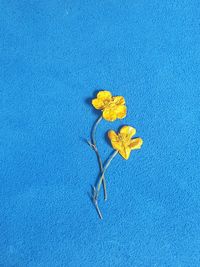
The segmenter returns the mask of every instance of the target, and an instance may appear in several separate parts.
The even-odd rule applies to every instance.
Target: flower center
[[[111,102],[109,100],[105,100],[104,103],[106,106]]]
[[[130,136],[126,135],[128,134],[122,134],[120,132],[118,136],[120,141],[124,144],[129,144],[130,142]]]
[[[115,104],[113,100],[112,99],[110,100],[104,100],[104,104],[106,108],[114,108],[115,106]]]

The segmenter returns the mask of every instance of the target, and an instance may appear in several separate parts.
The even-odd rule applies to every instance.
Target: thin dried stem
[[[103,178],[105,173],[111,162],[118,153],[118,151],[114,151],[114,152],[110,157],[107,162],[105,166],[102,174],[98,183],[97,190],[97,196],[99,194],[100,188],[103,181]]]
[[[96,137],[95,139],[96,131],[96,130],[98,126],[102,119],[102,117],[101,115],[95,123],[92,130],[91,137],[91,143],[89,140],[88,143],[90,146],[95,152],[96,153],[99,164],[101,175],[102,175],[104,170],[102,161],[99,153],[98,150],[96,143]],[[103,180],[104,196],[104,200],[107,200],[107,196],[106,183],[105,177],[103,174]]]
[[[98,198],[102,182],[103,182],[103,178],[105,173],[109,166],[111,162],[118,153],[118,151],[114,151],[114,152],[110,157],[107,162],[105,166],[102,174],[100,178],[97,186],[97,191],[95,187],[93,187],[93,202],[95,206],[97,211],[100,218],[100,219],[104,218],[102,216],[102,214],[99,208],[98,203]]]
[[[100,219],[103,219],[103,217],[98,205],[98,202],[96,198],[96,193],[97,195],[96,189],[97,188],[93,187],[93,198],[92,199],[98,214]]]

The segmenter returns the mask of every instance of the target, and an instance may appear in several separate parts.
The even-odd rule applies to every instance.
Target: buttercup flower
[[[114,121],[117,119],[122,119],[126,117],[127,109],[124,97],[120,96],[112,96],[111,92],[105,90],[98,92],[97,97],[92,100],[92,104],[95,109],[103,111],[95,122],[92,128],[91,133],[91,140],[87,142],[95,152],[98,160],[100,171],[100,175],[99,179],[98,184],[92,187],[92,200],[100,219],[104,218],[103,217],[101,211],[98,204],[98,200],[100,195],[101,186],[103,186],[104,192],[104,200],[107,200],[107,194],[106,185],[105,174],[108,168],[115,157],[119,154],[126,160],[129,158],[131,150],[140,149],[144,141],[140,138],[136,138],[132,139],[136,132],[135,128],[128,126],[124,126],[120,129],[119,133],[115,133],[112,129],[108,132],[108,136],[114,149],[113,153],[110,155],[104,165],[102,160],[97,147],[96,136],[96,131],[100,122],[104,119],[108,121]]]
[[[92,100],[92,104],[97,110],[101,110],[102,112],[102,116],[105,120],[110,121],[114,121],[117,119],[122,119],[126,116],[127,110],[126,106],[125,105],[125,101],[124,97],[120,96],[112,96],[112,94],[108,91],[101,91],[97,94],[97,98],[96,98]]]
[[[111,130],[108,132],[108,136],[111,142],[113,148],[118,151],[123,158],[127,160],[129,158],[131,150],[140,149],[143,143],[143,140],[140,138],[136,138],[132,139],[132,138],[136,133],[136,129],[130,126],[123,126],[118,134],[115,133],[115,131]]]

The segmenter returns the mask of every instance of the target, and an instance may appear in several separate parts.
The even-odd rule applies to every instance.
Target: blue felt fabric
[[[173,267],[200,267],[200,150],[199,146],[200,134],[200,88],[200,4],[198,0],[151,0],[109,0],[105,1],[45,0],[0,0],[0,41],[1,51],[0,84],[1,100],[0,117],[0,267],[53,267],[66,266],[75,267],[82,266]],[[129,124],[137,128],[137,135],[144,139],[142,150],[133,152],[129,160],[125,161],[120,156],[116,157],[107,172],[108,202],[104,203],[101,197],[100,204],[105,219],[100,221],[89,198],[90,185],[94,183],[98,174],[98,166],[94,152],[84,143],[84,138],[89,138],[91,127],[98,114],[89,103],[97,91],[102,89],[108,89],[115,95],[123,95],[127,101],[128,115],[124,120],[111,123],[104,121],[100,124],[97,135],[98,145],[104,161],[112,151],[105,134],[110,128],[117,130],[120,125]]]

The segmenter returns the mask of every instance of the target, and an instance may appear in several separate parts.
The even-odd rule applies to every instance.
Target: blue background
[[[0,0],[0,61],[0,106],[0,263],[1,267],[114,266],[147,267],[200,267],[200,150],[199,146],[200,134],[199,122],[200,118],[200,4],[198,0],[167,1],[123,0],[90,1],[60,0],[41,1],[33,0]],[[127,101],[128,115],[124,120],[111,123],[104,121],[100,124],[97,135],[98,145],[104,161],[112,150],[105,135],[108,129],[117,130],[120,125],[127,124],[137,127],[137,135],[143,138],[144,144],[141,150],[132,153],[130,159],[126,162],[121,156],[116,157],[107,172],[108,202],[99,201],[105,219],[100,221],[89,198],[90,185],[95,183],[98,173],[98,166],[94,152],[84,143],[84,138],[89,138],[92,125],[99,113],[95,111],[89,103],[91,98],[101,89],[111,90],[114,95],[123,95]]]

